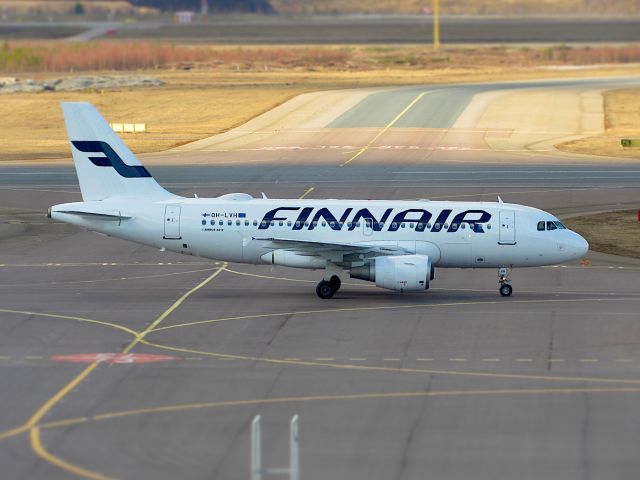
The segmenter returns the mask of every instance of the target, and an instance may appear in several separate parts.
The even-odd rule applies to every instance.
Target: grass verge
[[[637,217],[637,210],[627,210],[629,211],[612,212],[571,218],[562,221],[566,226],[585,237],[589,243],[591,250],[604,253],[636,258],[640,258],[640,224]]]
[[[218,50],[200,50],[188,54],[173,48],[153,50],[166,67],[132,70],[160,78],[166,85],[159,87],[120,89],[98,91],[23,93],[2,95],[0,103],[0,161],[57,160],[70,157],[59,101],[88,101],[94,104],[111,123],[147,123],[149,133],[124,136],[126,142],[136,154],[160,151],[226,131],[302,93],[322,90],[382,86],[528,80],[544,78],[601,76],[640,73],[638,66],[621,66],[553,72],[540,66],[550,62],[547,49],[541,58],[532,60],[530,49],[505,50],[506,47],[461,47],[438,53],[421,46],[341,46],[321,47],[296,46],[285,56],[282,47],[222,47]],[[78,53],[73,62],[79,64],[92,52],[107,65],[114,58],[114,51],[133,51],[135,47],[112,50],[114,44],[71,47]],[[134,65],[123,61],[119,68],[90,72],[111,75],[129,71],[140,58],[150,58],[146,54],[127,57]],[[38,67],[61,69],[65,66],[57,52],[46,61],[33,63]],[[56,78],[67,74],[39,72],[34,75]],[[6,54],[15,50],[3,47]],[[216,55],[220,63],[211,62]]]
[[[620,142],[621,138],[633,138],[640,139],[640,88],[632,88],[608,91],[604,93],[605,131],[603,135],[589,137],[560,144],[555,147],[566,152],[592,155],[611,156],[633,159],[640,159],[640,148],[623,148]]]

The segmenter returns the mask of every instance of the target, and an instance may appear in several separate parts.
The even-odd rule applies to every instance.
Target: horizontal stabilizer
[[[129,216],[125,216],[118,214],[109,214],[103,213],[82,211],[62,210],[57,210],[56,213],[68,214],[82,216],[87,217],[98,220],[113,221],[118,221],[125,220],[133,218]]]

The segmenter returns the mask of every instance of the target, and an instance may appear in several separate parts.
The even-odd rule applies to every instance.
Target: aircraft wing
[[[271,243],[270,247],[277,249],[284,249],[297,252],[302,255],[327,257],[342,256],[353,254],[359,254],[365,257],[392,255],[396,255],[412,253],[405,249],[396,245],[388,244],[389,245],[363,242],[355,243],[325,242],[270,237],[264,238],[254,238],[252,240],[267,241]]]

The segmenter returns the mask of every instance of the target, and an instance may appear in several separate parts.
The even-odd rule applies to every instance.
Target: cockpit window
[[[556,230],[557,228],[557,227],[553,221],[547,221],[547,230]]]
[[[539,221],[537,224],[537,230],[540,231],[544,231],[545,229],[545,221]]]
[[[557,227],[559,229],[566,229],[566,228],[562,223],[558,221],[554,221],[554,223]]]

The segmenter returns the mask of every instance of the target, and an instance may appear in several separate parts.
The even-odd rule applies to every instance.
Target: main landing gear
[[[512,268],[501,267],[499,270],[499,282],[500,286],[499,290],[501,295],[505,297],[511,296],[513,290],[510,284],[510,276]]]
[[[332,275],[329,280],[321,280],[318,284],[316,288],[316,292],[319,297],[323,299],[328,299],[332,298],[335,293],[340,289],[341,285],[341,279],[336,275]]]

